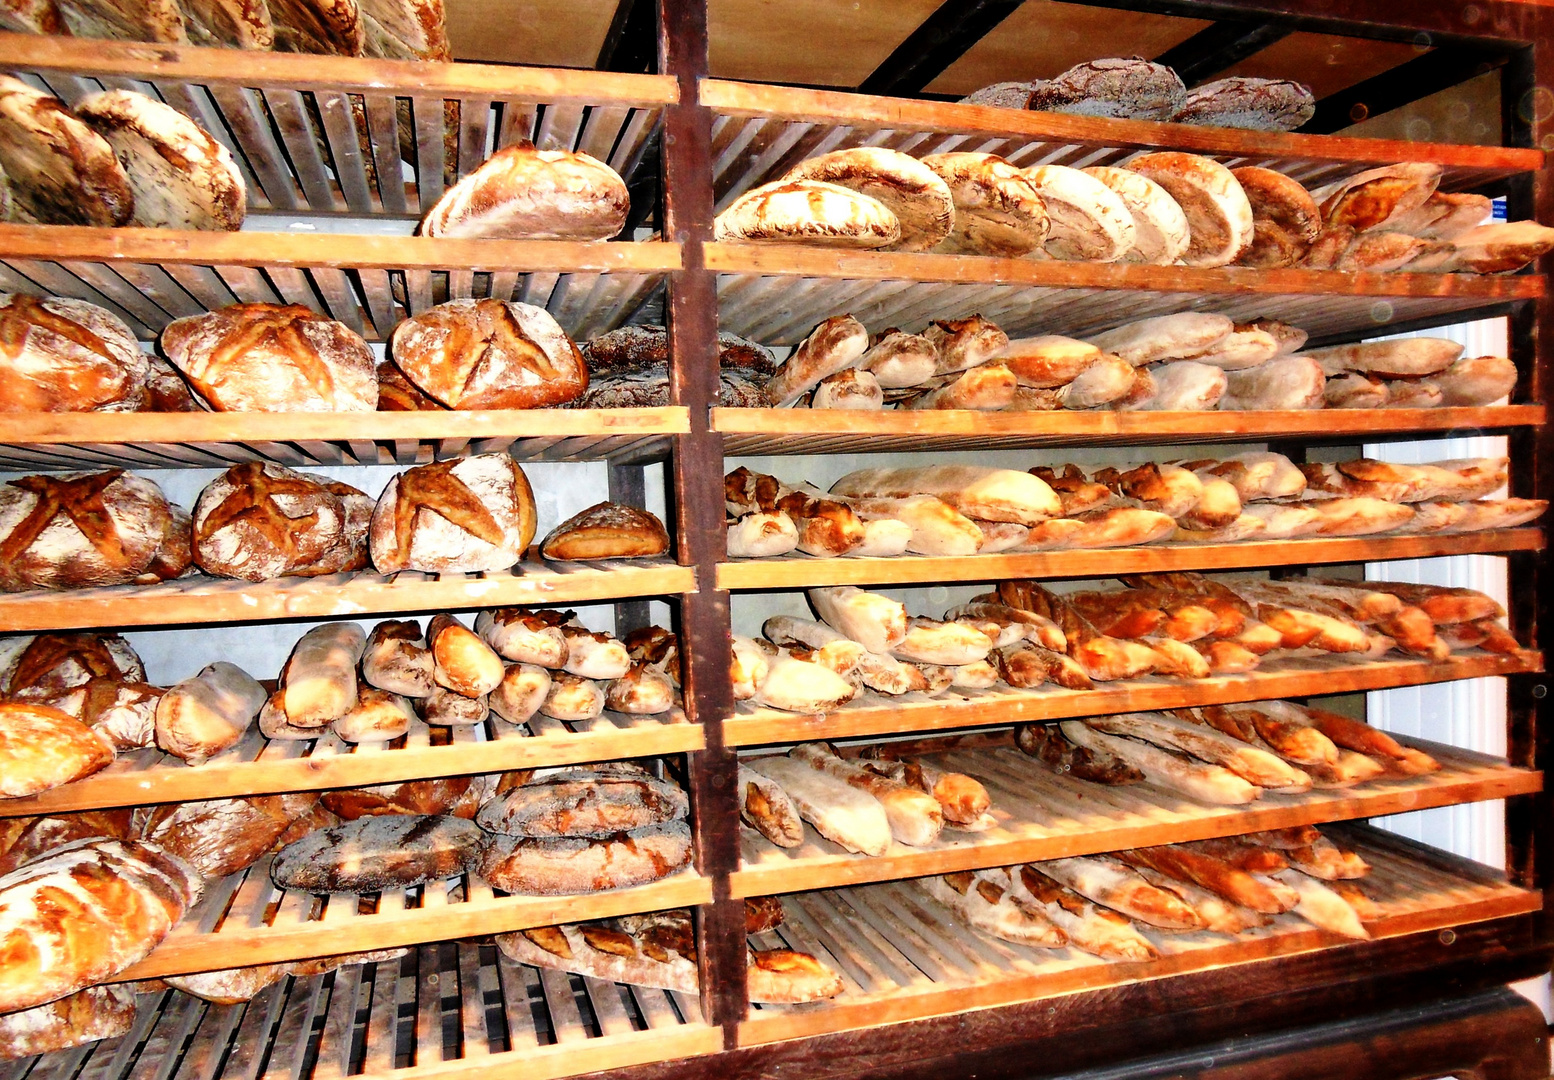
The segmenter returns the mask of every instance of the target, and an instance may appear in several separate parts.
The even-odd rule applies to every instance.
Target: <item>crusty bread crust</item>
[[[129,223],[134,209],[134,195],[128,178],[109,143],[73,115],[62,101],[9,76],[0,76],[0,167],[9,181],[14,213],[20,220],[51,224],[117,226]]]
[[[428,236],[542,239],[603,240],[615,236],[625,225],[630,200],[623,180],[610,166],[586,154],[557,150],[539,150],[526,141],[503,148],[444,194],[422,220],[421,232]]]

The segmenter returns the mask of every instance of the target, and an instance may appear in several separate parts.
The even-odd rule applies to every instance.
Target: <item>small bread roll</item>
[[[475,629],[498,654],[508,660],[553,669],[560,669],[566,661],[568,653],[566,641],[559,624],[566,620],[554,612],[533,613],[517,608],[502,608],[483,611],[477,616]]]
[[[653,715],[669,711],[674,705],[674,685],[668,677],[644,664],[637,664],[623,677],[610,681],[605,687],[605,705],[612,711],[635,715]]]
[[[265,701],[258,717],[258,724],[265,737],[273,740],[290,741],[307,741],[319,738],[325,734],[325,727],[304,726],[291,723],[284,709],[284,691],[278,690]]]
[[[569,652],[563,670],[569,674],[589,679],[609,680],[622,677],[630,670],[631,660],[623,644],[611,635],[593,632],[577,624],[569,624],[561,627]]]
[[[388,620],[378,623],[366,640],[361,659],[361,676],[372,687],[410,698],[425,698],[434,688],[434,660],[419,625],[412,621]]]
[[[797,527],[789,515],[780,511],[770,513],[760,512],[746,514],[727,527],[727,554],[732,558],[765,558],[786,554],[796,549],[800,539]]]
[[[420,701],[417,706],[423,719],[427,724],[439,726],[459,726],[483,723],[489,715],[488,699],[484,696],[468,697],[439,685],[429,697]]]
[[[546,668],[530,664],[515,664],[508,667],[501,682],[488,696],[489,708],[503,719],[514,724],[525,724],[540,708],[548,697],[552,682],[551,674]]]
[[[156,739],[158,746],[192,764],[199,764],[235,745],[251,725],[267,698],[264,688],[241,669],[227,662],[217,662],[208,666],[197,675],[170,688],[159,700],[156,717]]]
[[[391,741],[407,733],[414,714],[408,700],[402,696],[369,686],[360,688],[356,706],[333,721],[332,727],[336,735],[346,742],[355,743]]]
[[[883,389],[874,375],[867,371],[856,369],[846,369],[826,377],[814,389],[810,408],[859,411],[878,411],[883,408],[884,398]]]
[[[493,690],[502,680],[505,669],[501,659],[480,636],[467,628],[451,615],[437,615],[430,621],[427,634],[434,660],[434,681],[439,685],[470,698],[479,698]]]
[[[355,706],[358,693],[356,669],[365,645],[366,634],[357,623],[329,623],[310,629],[295,645],[279,679],[282,690],[281,705],[291,726],[302,728],[322,728]]]
[[[602,714],[605,704],[605,695],[596,683],[588,679],[569,674],[555,674],[552,679],[550,688],[539,710],[546,715],[562,721],[581,721],[593,719]]]

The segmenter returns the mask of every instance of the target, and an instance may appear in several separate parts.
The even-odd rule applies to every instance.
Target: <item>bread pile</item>
[[[668,334],[663,326],[635,325],[623,327],[587,341],[581,348],[589,371],[588,390],[572,404],[580,408],[654,407],[670,405]],[[719,333],[719,381],[717,405],[732,407],[764,407],[772,403],[767,396],[766,385],[776,371],[775,359],[766,347],[730,334]]]
[[[496,936],[497,945],[508,958],[537,967],[612,981],[694,994],[699,988],[696,941],[691,913],[683,908],[663,912],[622,917],[599,922],[542,927]],[[845,988],[840,975],[812,955],[785,948],[761,949],[751,945],[748,957],[747,980],[748,1000],[760,1003],[799,1003],[834,997]],[[746,935],[768,934],[782,925],[785,915],[781,902],[773,896],[746,900]]]
[[[1308,825],[1259,833],[966,872],[916,880],[916,886],[970,928],[994,938],[1042,948],[1068,947],[1113,961],[1151,961],[1169,952],[1162,935],[1199,931],[1234,938],[1311,926],[1352,939],[1370,939],[1364,923],[1380,916],[1378,904],[1356,883],[1371,871],[1362,857]]]
[[[1028,725],[1018,732],[1018,746],[1055,771],[1102,784],[1115,785],[1144,781],[1205,803],[1237,806],[1258,800],[1264,793],[1297,793],[1317,789],[1343,789],[1378,778],[1418,776],[1440,770],[1440,764],[1424,752],[1403,745],[1371,725],[1329,711],[1282,701],[1262,702],[1094,717],[1052,725]]]
[[[0,218],[28,223],[239,230],[246,214],[246,185],[229,151],[187,115],[162,102],[131,90],[108,90],[84,96],[72,107],[18,79],[0,75],[0,187],[9,187],[9,214]]]
[[[1297,466],[1282,454],[1251,451],[1234,457],[1086,470],[1076,465],[1038,466],[1028,471],[955,465],[859,470],[840,478],[828,493],[806,484],[791,485],[741,467],[726,475],[727,551],[730,557],[774,557],[796,550],[813,557],[890,557],[905,553],[942,556],[1135,546],[1158,542],[1211,542],[1388,533],[1461,532],[1516,526],[1545,513],[1546,500],[1486,499],[1508,482],[1508,458],[1467,459],[1406,466],[1368,459]]]
[[[1513,361],[1499,357],[1463,357],[1463,347],[1448,340],[1425,338],[1370,342],[1305,351],[1306,332],[1269,318],[1239,324],[1223,314],[1184,312],[1127,323],[1080,340],[1056,334],[1014,339],[985,317],[933,321],[918,335],[891,328],[872,335],[851,315],[833,316],[816,327],[765,383],[766,404],[861,411],[962,409],[1009,412],[1108,409],[1114,411],[1265,411],[1346,408],[1481,406],[1503,399],[1514,390],[1519,377]]]
[[[1108,58],[1081,63],[1049,80],[998,83],[985,87],[962,99],[964,103],[1105,117],[1260,130],[1293,131],[1313,117],[1316,102],[1308,86],[1290,80],[1243,77],[1230,77],[1206,83],[1188,91],[1180,77],[1170,67],[1136,57]]]
[[[1521,648],[1502,624],[1502,606],[1479,592],[1433,586],[1295,578],[1275,582],[1248,575],[1160,574],[1126,575],[1124,589],[1085,589],[1061,594],[1032,581],[1014,580],[947,612],[943,620],[911,616],[901,602],[849,586],[810,589],[807,596],[820,622],[776,615],[763,625],[764,640],[734,635],[731,674],[735,699],[782,711],[817,714],[835,711],[865,691],[888,697],[982,690],[999,684],[1025,690],[1049,683],[1067,690],[1092,690],[1095,683],[1152,676],[1188,679],[1252,672],[1266,655],[1342,653],[1361,661],[1398,653],[1438,661],[1463,648],[1516,654]]]

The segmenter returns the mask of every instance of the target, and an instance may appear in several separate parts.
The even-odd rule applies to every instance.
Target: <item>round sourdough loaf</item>
[[[110,90],[86,96],[75,104],[75,114],[110,143],[126,172],[134,195],[133,225],[196,230],[238,230],[246,214],[246,185],[229,151],[190,118],[170,106],[134,91]]]
[[[252,462],[234,466],[211,482],[201,493],[193,511],[193,546],[196,565],[210,574],[258,582],[288,575],[311,576],[365,564],[366,532],[375,501],[347,485],[324,481],[271,463]]]
[[[115,752],[108,740],[66,713],[50,707],[12,702],[0,704],[0,798],[26,797],[97,772],[115,759]]]
[[[249,867],[267,851],[294,821],[303,816],[319,801],[317,792],[293,793],[165,804],[155,807],[144,829],[144,837],[166,852],[183,860],[204,878],[213,881]]]
[[[537,149],[526,141],[503,148],[446,192],[425,216],[420,229],[425,236],[581,240],[603,240],[615,236],[625,226],[630,200],[624,181],[610,166],[584,153]]]
[[[129,180],[108,142],[72,114],[61,100],[39,91],[16,78],[0,75],[0,165],[9,181],[14,213],[19,220],[39,223],[114,226],[128,224],[134,209],[134,198]]]
[[[1181,260],[1186,266],[1217,267],[1233,262],[1253,242],[1254,218],[1248,198],[1230,170],[1209,158],[1178,152],[1160,152],[1142,155],[1129,161],[1126,167],[1154,181],[1166,190],[1181,207],[1189,223],[1190,243]]]
[[[226,46],[267,51],[274,49],[274,26],[268,3],[257,3],[252,0],[178,0],[184,16],[185,27],[192,44],[207,46]]]
[[[547,310],[531,305],[498,299],[463,299],[446,302],[398,324],[392,336],[393,362],[416,387],[440,403],[454,409],[523,409],[563,404],[577,398],[588,386],[588,370],[578,349]]]
[[[286,846],[273,860],[271,878],[278,887],[318,893],[361,893],[408,888],[430,880],[457,877],[469,871],[477,862],[484,833],[472,821],[441,815],[397,815],[367,817],[316,831]]]
[[[0,876],[9,873],[74,841],[93,839],[131,839],[138,833],[137,810],[121,808],[113,810],[90,811],[27,819],[26,824],[0,858]]]
[[[284,978],[291,971],[288,964],[269,964],[163,977],[164,981],[174,989],[217,1005],[234,1005],[249,1001],[262,990]]]
[[[146,577],[156,581],[160,576],[147,571],[164,545],[174,515],[162,491],[150,480],[115,469],[97,473],[71,473],[21,477],[0,486],[0,589],[15,591],[31,588],[73,588],[130,583]]]
[[[94,986],[36,1007],[0,1016],[0,1060],[13,1060],[51,1052],[124,1035],[131,1029],[136,1015],[135,994],[125,985],[111,984]]]
[[[1322,216],[1316,201],[1300,183],[1282,173],[1257,166],[1245,166],[1231,170],[1249,200],[1254,216],[1254,241],[1236,261],[1242,265],[1267,268],[1293,265],[1299,261],[1322,232]]]
[[[383,574],[408,569],[430,572],[487,572],[507,569],[519,561],[534,536],[536,521],[533,493],[519,465],[506,454],[494,453],[414,468],[392,479],[382,494],[371,520],[370,543],[373,564]]]
[[[150,369],[147,381],[148,400],[144,411],[157,412],[204,412],[204,406],[198,402],[180,373],[165,360],[153,353],[147,355]]]
[[[669,536],[657,517],[645,510],[612,502],[600,502],[558,525],[545,537],[541,547],[541,554],[547,559],[574,560],[646,557],[664,554],[669,549]]]
[[[684,821],[674,820],[602,839],[493,836],[486,842],[478,872],[491,886],[517,895],[556,895],[583,894],[650,883],[664,878],[688,866],[692,855],[690,830]]]
[[[616,834],[684,818],[690,811],[686,794],[677,786],[649,776],[636,777],[600,775],[587,770],[575,770],[515,788],[485,805],[476,817],[477,823],[490,833],[535,837],[584,837],[607,838]]]
[[[1141,174],[1112,166],[1095,166],[1081,170],[1102,183],[1118,196],[1130,214],[1134,224],[1134,245],[1123,257],[1126,261],[1165,265],[1173,263],[1186,251],[1190,240],[1189,226],[1184,212],[1165,189]]]
[[[366,342],[348,327],[299,305],[236,304],[211,313],[174,320],[161,333],[162,352],[186,377],[197,394],[215,411],[325,412],[330,411],[375,411],[377,404],[377,381],[374,357]]]
[[[1043,248],[1053,258],[1075,261],[1111,262],[1120,259],[1135,246],[1136,232],[1132,216],[1121,197],[1102,181],[1079,170],[1060,165],[1044,165],[1026,171],[1041,198],[1049,218],[1049,232]]]
[[[1258,130],[1293,131],[1311,119],[1315,111],[1315,100],[1310,89],[1304,85],[1290,80],[1241,77],[1231,77],[1201,85],[1187,93],[1180,109],[1170,119],[1177,123]]]
[[[888,246],[888,250],[921,251],[931,249],[948,236],[953,224],[954,202],[948,187],[940,177],[919,160],[901,152],[883,147],[857,147],[832,152],[798,163],[783,180],[817,180],[841,186],[877,200],[894,214],[900,225],[900,239]]]
[[[266,0],[272,18],[275,51],[294,52],[321,55],[362,56],[365,51],[365,30],[357,0]]]
[[[1050,223],[1042,198],[1028,175],[1002,158],[992,154],[959,152],[927,156],[921,160],[948,184],[955,206],[954,226],[950,235],[933,249],[937,253],[1021,257],[1039,249],[1047,238]]]
[[[1149,120],[1168,120],[1183,104],[1187,95],[1181,79],[1170,67],[1135,56],[1124,58],[1106,58],[1078,64],[1052,79],[1033,84],[1027,108],[1084,115]]]
[[[0,412],[135,411],[146,407],[151,398],[147,387],[151,364],[128,327],[108,310],[79,299],[0,293],[0,370]]]
[[[881,202],[869,196],[838,185],[817,180],[787,179],[759,186],[736,199],[715,218],[715,239],[719,241],[785,241],[833,247],[877,249],[895,245],[902,239],[902,227],[893,212]]]

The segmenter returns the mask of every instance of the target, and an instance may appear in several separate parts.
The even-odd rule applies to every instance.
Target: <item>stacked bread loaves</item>
[[[656,407],[670,404],[668,333],[663,326],[632,325],[620,328],[586,342],[581,349],[589,370],[588,389],[573,405],[585,408]],[[729,334],[719,334],[719,384],[717,405],[758,408],[771,404],[764,386],[777,368],[771,352],[761,345]]]

